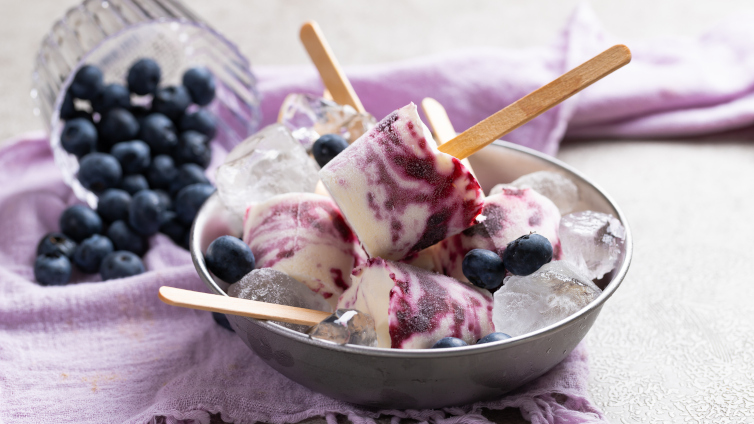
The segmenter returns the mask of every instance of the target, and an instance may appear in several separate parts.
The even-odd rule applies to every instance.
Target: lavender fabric
[[[46,232],[58,230],[58,218],[65,207],[77,202],[54,164],[46,139],[40,133],[12,143],[0,152],[0,390],[0,423],[145,423],[157,421],[172,423],[209,423],[211,414],[219,414],[226,422],[294,422],[321,415],[333,424],[340,413],[356,423],[372,422],[379,414],[442,423],[488,422],[481,409],[519,408],[526,419],[534,423],[604,422],[604,418],[587,397],[588,364],[586,350],[582,344],[558,366],[539,379],[498,400],[442,410],[414,411],[370,411],[317,394],[283,377],[263,363],[235,335],[216,325],[209,313],[166,306],[157,299],[157,288],[163,285],[204,291],[187,252],[162,235],[153,236],[145,259],[147,274],[103,283],[93,276],[74,274],[74,284],[61,287],[41,287],[34,282],[32,267],[36,243]],[[506,137],[506,139],[552,154],[563,137],[648,137],[694,135],[750,126],[754,118],[754,58],[745,42],[753,37],[750,20],[736,20],[695,40],[632,44],[633,63]],[[402,105],[431,95],[445,105],[458,131],[466,128],[614,43],[587,8],[580,7],[551,47],[523,51],[491,50],[464,51],[394,64],[346,68],[367,109],[379,118]],[[313,69],[293,68],[257,68],[265,124],[273,121],[282,100],[289,92],[322,92]],[[216,162],[222,158],[225,147],[215,146]]]

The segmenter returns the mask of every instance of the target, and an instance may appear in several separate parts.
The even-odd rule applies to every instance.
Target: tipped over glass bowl
[[[60,111],[75,74],[83,65],[94,65],[103,71],[105,84],[114,83],[125,84],[128,68],[140,58],[151,58],[158,63],[162,71],[161,85],[178,85],[185,70],[199,66],[208,68],[216,80],[216,98],[205,108],[216,118],[217,132],[213,142],[219,143],[228,149],[253,133],[256,129],[260,119],[259,97],[249,63],[236,46],[177,0],[87,0],[68,10],[44,38],[37,55],[32,76],[33,84],[31,95],[34,101],[34,113],[41,118],[49,132],[51,145],[56,163],[63,173],[64,179],[78,198],[95,208],[97,200],[96,195],[82,186],[76,177],[80,161],[61,147],[60,138],[64,125]],[[135,105],[149,104],[150,97],[132,99]],[[95,125],[100,117],[94,114]]]

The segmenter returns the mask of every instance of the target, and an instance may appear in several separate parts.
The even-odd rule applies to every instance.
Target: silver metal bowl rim
[[[343,352],[362,354],[369,356],[376,356],[400,358],[430,358],[464,356],[486,353],[501,348],[526,343],[533,340],[552,336],[562,326],[586,317],[603,305],[605,301],[613,295],[627,274],[631,261],[633,250],[633,243],[631,230],[624,214],[614,201],[599,187],[573,168],[555,158],[535,150],[508,142],[498,140],[490,146],[514,150],[531,155],[562,168],[576,176],[603,196],[615,211],[626,232],[624,245],[625,259],[599,297],[575,314],[553,324],[536,331],[501,341],[483,344],[452,348],[428,349],[401,349],[383,348],[353,345],[342,345],[327,341],[311,338],[307,335],[266,321],[249,318],[252,322],[278,334],[317,346]],[[215,282],[205,264],[198,237],[194,236],[197,219],[191,226],[190,241],[190,250],[193,263],[200,277],[212,292],[219,295],[229,296]],[[206,201],[196,216],[201,215],[207,205]],[[216,192],[211,196],[218,196]]]

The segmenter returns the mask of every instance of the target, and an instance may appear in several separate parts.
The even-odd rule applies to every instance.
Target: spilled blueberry
[[[100,274],[103,280],[108,280],[127,277],[140,274],[145,272],[145,268],[140,258],[133,253],[126,251],[116,251],[107,255],[102,261],[100,268]]]
[[[66,256],[59,253],[48,253],[37,256],[34,265],[34,275],[37,282],[42,285],[65,285],[70,279],[72,268],[70,260]]]

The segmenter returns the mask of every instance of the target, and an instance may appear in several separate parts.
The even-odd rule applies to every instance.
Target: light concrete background
[[[594,180],[614,198],[627,215],[635,236],[635,259],[623,286],[607,303],[588,338],[592,374],[590,388],[593,399],[612,422],[754,422],[749,411],[754,403],[754,309],[749,305],[754,291],[750,276],[754,273],[750,240],[754,239],[754,227],[749,223],[754,212],[754,143],[750,130],[733,134],[678,141],[601,140],[565,143],[558,156]],[[191,7],[235,43],[255,65],[309,63],[296,37],[300,23],[312,19],[319,21],[343,65],[385,62],[472,46],[523,48],[546,45],[563,26],[578,0],[481,0],[470,2],[439,0],[340,1],[332,0],[234,0],[214,1],[186,0]],[[30,74],[36,49],[49,26],[77,0],[0,1],[0,139],[43,126],[31,113]],[[597,0],[589,2],[610,32],[626,40],[697,36],[732,14],[754,10],[752,0],[705,1],[701,0]],[[495,415],[497,421],[521,420],[514,414]]]
[[[492,46],[519,48],[544,45],[551,41],[567,20],[579,0],[481,0],[470,2],[435,0],[342,1],[336,0],[229,0],[217,1],[187,0],[188,5],[239,46],[254,65],[281,64],[309,64],[308,59],[298,40],[298,27],[305,21],[315,19],[320,23],[343,65],[386,62],[472,46]],[[3,100],[0,104],[0,139],[43,126],[31,113],[31,71],[38,46],[51,25],[80,0],[0,0],[0,91]],[[610,32],[627,40],[698,35],[734,12],[754,9],[754,2],[747,0],[704,1],[664,0],[597,0],[589,2]]]

